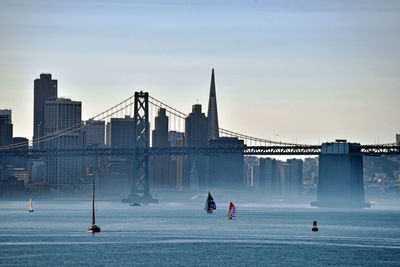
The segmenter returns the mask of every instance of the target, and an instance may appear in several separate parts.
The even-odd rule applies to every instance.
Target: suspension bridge
[[[30,141],[27,149],[25,143],[19,143],[0,147],[0,158],[31,158],[58,157],[77,156],[81,157],[98,156],[121,156],[133,158],[133,174],[131,192],[127,202],[139,198],[151,198],[149,186],[149,157],[159,155],[202,155],[206,156],[217,155],[320,155],[322,151],[322,145],[312,145],[291,143],[255,137],[219,127],[219,137],[234,137],[243,142],[239,145],[191,147],[182,146],[166,147],[157,147],[151,146],[151,132],[156,112],[161,108],[165,109],[169,120],[168,130],[183,133],[185,128],[185,120],[188,115],[151,96],[146,92],[140,91],[114,106],[90,118],[88,123],[82,122]],[[58,149],[44,149],[39,145],[72,133],[78,132],[100,120],[108,122],[113,118],[123,118],[125,117],[133,118],[135,127],[133,137],[133,146],[128,148],[104,147],[94,148],[82,147]],[[352,154],[372,156],[387,155],[400,155],[400,147],[395,144],[365,145],[355,144],[351,146]]]

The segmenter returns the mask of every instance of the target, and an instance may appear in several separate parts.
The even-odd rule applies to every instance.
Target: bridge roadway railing
[[[360,151],[362,155],[366,156],[370,156],[389,155],[396,155],[400,154],[400,146],[386,145],[361,145],[360,147]]]
[[[255,155],[319,155],[321,152],[321,146],[315,145],[306,146],[302,145],[296,146],[245,146],[195,147],[164,147],[136,148],[136,155],[147,155],[151,156],[156,155],[226,155],[232,154]],[[34,149],[22,150],[0,150],[0,158],[14,158],[18,157],[27,158],[40,158],[46,156],[131,156],[134,150],[130,148],[86,148],[64,149],[54,149],[38,150]],[[357,152],[367,156],[390,155],[400,154],[400,146],[361,145]]]

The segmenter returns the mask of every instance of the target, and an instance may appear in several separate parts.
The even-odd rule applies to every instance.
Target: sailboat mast
[[[92,225],[96,224],[95,223],[95,211],[94,207],[95,195],[95,180],[94,180],[95,178],[93,174],[93,179],[92,194]]]

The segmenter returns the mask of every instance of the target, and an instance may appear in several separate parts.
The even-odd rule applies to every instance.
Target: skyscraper
[[[11,119],[11,110],[0,110],[0,147],[3,146],[10,145],[12,144],[13,132],[13,125]]]
[[[218,115],[217,110],[216,93],[215,84],[214,69],[212,69],[212,74],[211,79],[210,90],[208,108],[207,118],[208,120],[208,139],[212,139],[220,137],[219,136]]]
[[[188,147],[206,147],[208,144],[208,129],[207,118],[203,112],[202,114],[202,107],[199,103],[192,106],[192,111],[189,115],[185,120],[185,145]]]
[[[174,155],[169,159],[171,160],[170,169],[170,177],[175,179],[175,185],[177,189],[181,190],[183,189],[184,165],[184,157],[181,155]],[[184,146],[184,133],[175,131],[169,131],[168,134],[168,140],[171,147],[179,147]]]
[[[13,137],[13,125],[11,121],[11,110],[0,110],[0,147],[5,146],[12,145]],[[11,159],[3,158],[1,159],[0,160],[0,181],[1,183],[1,179],[5,179],[9,177],[9,172],[5,169],[7,169],[7,165],[9,165],[12,161]]]
[[[33,129],[34,137],[33,135],[34,143],[35,148],[37,144],[36,144],[35,140],[40,137],[44,136],[44,117],[45,101],[51,98],[57,98],[57,80],[53,80],[51,74],[47,74],[41,73],[39,79],[34,79],[34,118]]]
[[[155,117],[155,128],[152,133],[152,145],[155,147],[168,147],[170,146],[168,138],[168,123],[169,119],[166,115],[166,109],[164,108],[160,108],[158,112],[158,115],[159,116]]]
[[[56,132],[74,126],[81,122],[81,102],[75,101],[71,101],[70,99],[58,98],[45,101],[44,108],[44,132],[45,136],[52,136]],[[69,187],[79,184],[82,171],[81,158],[72,156],[63,158],[50,156],[45,158],[45,182],[53,187],[53,188],[60,189],[66,186]],[[59,149],[81,148],[83,142],[80,131],[75,131],[47,141],[43,145],[44,148]]]
[[[153,166],[154,186],[159,188],[164,187],[176,187],[176,177],[171,177],[170,174],[171,157],[164,155],[160,155],[158,156],[154,156],[152,164]],[[155,119],[155,128],[152,133],[152,147],[169,147],[170,145],[168,138],[168,123],[169,119],[166,115],[166,108],[159,108],[158,115]]]
[[[14,146],[13,150],[19,150],[24,151],[28,150],[29,146],[29,141],[27,138],[23,137],[13,137],[12,141]],[[26,157],[16,158],[12,160],[12,164],[17,168],[26,168],[27,166],[28,161],[27,159],[27,155],[24,156]]]
[[[288,159],[285,163],[281,165],[281,182],[282,192],[287,195],[294,196],[298,195],[302,193],[303,185],[303,161],[300,159]]]
[[[280,193],[281,191],[281,184],[279,174],[279,163],[276,159],[268,158],[260,158],[259,160],[260,178],[260,189],[269,195],[275,195]]]
[[[116,148],[133,148],[133,144],[135,137],[134,138],[135,128],[135,124],[134,119],[128,116],[125,116],[125,118],[111,118],[110,125],[110,143],[111,147]]]
[[[113,155],[107,159],[107,168],[105,169],[100,177],[98,188],[101,194],[121,197],[129,193],[130,189],[130,181],[132,180],[133,172],[132,157],[126,157],[117,155]],[[111,118],[110,122],[107,123],[107,146],[114,148],[133,148],[135,137],[135,122],[133,118],[129,116],[125,116],[124,118]]]
[[[7,118],[8,120],[8,122],[6,122],[11,124],[12,122],[12,111],[9,109],[3,109],[1,110],[0,111],[0,116],[4,118]]]
[[[182,132],[173,131],[169,131],[168,134],[168,141],[171,147],[175,147],[179,145],[178,144],[180,141],[181,143],[184,138],[184,133]]]
[[[85,146],[88,148],[93,148],[97,147],[98,148],[105,147],[105,121],[99,120],[88,120],[84,122],[86,127],[82,129],[83,137],[85,141]],[[105,169],[106,163],[106,157],[100,156],[95,156],[89,155],[82,159],[82,162],[84,162],[84,166],[87,174],[98,173],[102,173],[103,166]]]
[[[235,153],[228,155],[209,155],[209,180],[208,185],[214,187],[225,188],[223,189],[244,188],[244,161],[242,153]],[[217,147],[225,148],[229,147],[234,148],[244,148],[244,141],[234,137],[220,137],[220,138],[209,139],[209,146],[212,148],[219,148]]]
[[[105,121],[97,120],[88,120],[84,122],[86,126],[83,130],[85,134],[86,145],[87,147],[91,147],[96,146],[101,147],[105,145]]]
[[[201,104],[196,104],[192,106],[192,111],[189,115],[185,120],[185,147],[204,147],[208,146],[208,124],[207,118],[203,112],[202,114]],[[208,158],[205,156],[187,156],[184,161],[184,175],[182,183],[183,187],[188,188],[190,181],[190,171],[193,165],[193,162],[196,162],[196,164],[199,176],[199,186],[204,187],[208,185]]]

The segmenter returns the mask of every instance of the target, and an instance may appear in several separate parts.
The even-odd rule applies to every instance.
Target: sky
[[[341,0],[321,1],[272,0],[266,1],[166,1],[160,0],[134,1],[112,0],[86,1],[0,0],[0,109],[12,109],[14,136],[23,136],[31,138],[33,130],[33,81],[42,73],[51,73],[58,82],[58,95],[82,102],[83,120],[88,118],[129,97],[137,90],[148,91],[150,95],[186,113],[191,112],[191,105],[200,102],[206,112],[210,82],[211,68],[215,69],[216,89],[220,127],[256,137],[307,144],[318,144],[336,139],[343,139],[364,144],[394,143],[396,132],[400,134],[400,1]]]

